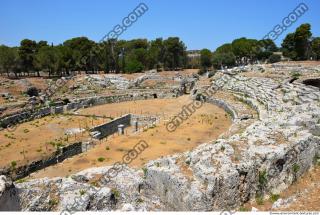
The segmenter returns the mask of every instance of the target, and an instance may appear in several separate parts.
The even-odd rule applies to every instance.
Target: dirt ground
[[[149,146],[134,160],[128,165],[134,167],[140,167],[150,160],[154,160],[162,156],[188,151],[202,143],[216,139],[220,135],[228,130],[231,125],[231,119],[222,109],[210,104],[205,104],[192,115],[189,119],[185,121],[173,132],[166,131],[166,124],[169,120],[169,117],[175,115],[181,111],[182,106],[191,103],[189,96],[183,96],[176,99],[161,99],[119,103],[103,105],[81,110],[81,114],[92,114],[94,113],[104,115],[119,115],[130,112],[145,115],[163,114],[159,123],[153,128],[148,129],[138,133],[132,134],[132,127],[126,129],[127,135],[120,136],[114,135],[105,139],[99,143],[92,149],[86,152],[68,159],[61,163],[39,171],[31,175],[32,178],[63,176],[69,175],[91,167],[111,165],[117,161],[121,162],[123,156],[137,144],[141,140],[146,141]]]
[[[67,145],[88,137],[88,132],[86,131],[78,133],[79,129],[85,129],[102,123],[107,121],[107,119],[77,116],[53,115],[21,124],[17,126],[15,131],[9,132],[7,129],[0,131],[0,168],[10,165],[14,160],[18,166],[49,156],[53,152],[55,151],[57,146]],[[67,136],[65,132],[69,133]]]

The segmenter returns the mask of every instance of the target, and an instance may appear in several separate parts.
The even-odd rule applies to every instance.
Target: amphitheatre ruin
[[[156,211],[171,210],[186,211],[235,210],[241,208],[259,207],[257,198],[263,194],[264,200],[279,194],[282,201],[264,205],[265,209],[283,210],[302,209],[304,203],[300,195],[312,195],[320,191],[319,180],[319,169],[309,172],[320,163],[319,151],[320,147],[320,63],[306,62],[283,62],[272,64],[258,64],[219,70],[212,75],[198,75],[196,70],[156,72],[152,70],[144,73],[77,75],[49,81],[35,78],[12,80],[1,77],[1,87],[10,93],[2,93],[0,144],[0,202],[3,210],[42,211],[86,211],[115,210]],[[34,85],[43,92],[41,96],[47,96],[54,88],[50,97],[61,99],[53,105],[31,109],[34,97],[24,101],[17,87],[23,89]],[[300,189],[302,193],[295,194],[294,189]],[[316,204],[310,209],[318,209]]]

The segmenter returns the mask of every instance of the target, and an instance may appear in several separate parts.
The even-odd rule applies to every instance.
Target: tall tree
[[[82,70],[87,71],[90,69],[92,69],[92,65],[90,65],[90,60],[91,56],[90,55],[93,47],[95,43],[87,38],[85,37],[78,37],[67,40],[62,44],[66,46],[73,50],[73,54],[72,56],[73,60],[75,63],[75,67],[74,69],[79,71]]]
[[[28,73],[29,76],[30,71],[34,71],[34,67],[33,63],[37,47],[37,43],[35,41],[27,39],[25,39],[21,41],[19,49],[19,58],[20,56],[23,71]]]
[[[44,47],[41,47],[35,57],[35,64],[38,70],[48,71],[49,75],[49,77],[56,72],[57,72],[59,65],[59,61],[58,57],[57,52],[54,47],[46,46],[42,46]]]
[[[316,59],[319,60],[320,60],[320,37],[317,37],[313,39],[312,42],[312,52],[313,52]]]
[[[283,53],[284,56],[292,59],[296,59],[297,55],[297,53],[295,49],[295,46],[294,33],[291,33],[287,34],[281,45]]]
[[[200,52],[200,62],[201,68],[203,71],[207,71],[209,67],[210,68],[212,65],[212,61],[211,63],[212,58],[212,54],[210,50],[206,49],[202,49]]]
[[[165,51],[164,58],[164,67],[169,69],[171,70],[175,70],[178,68],[182,68],[186,66],[186,57],[187,59],[186,52],[186,47],[182,41],[180,41],[179,37],[169,37],[169,38],[163,41]]]
[[[0,47],[0,71],[1,73],[6,72],[8,77],[9,77],[10,71],[14,66],[16,62],[15,63],[16,55],[15,50],[12,48],[2,45]]]
[[[298,27],[294,35],[295,45],[295,49],[297,53],[297,56],[298,60],[306,60],[308,57],[310,49],[310,45],[309,41],[312,35],[311,31],[311,27],[310,24],[306,23],[308,24],[303,24]]]

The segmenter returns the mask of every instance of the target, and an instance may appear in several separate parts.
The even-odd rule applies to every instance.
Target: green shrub
[[[272,54],[268,59],[268,62],[271,63],[275,63],[281,61],[281,56],[276,54]]]
[[[99,162],[103,162],[105,159],[106,158],[100,157],[97,159]]]
[[[267,183],[267,174],[266,170],[264,170],[261,172],[260,170],[259,175],[259,185],[262,190],[266,185]]]
[[[120,197],[120,193],[116,188],[112,188],[111,191],[111,192],[114,196],[116,200],[117,198],[117,201]]]
[[[291,72],[290,74],[292,78],[298,79],[301,75],[301,73],[297,71],[293,71],[295,72]]]
[[[273,203],[277,201],[279,199],[280,195],[278,194],[271,194],[270,197],[271,202]]]
[[[260,195],[256,197],[256,203],[259,205],[263,205],[264,204],[264,200],[262,195]]]
[[[147,172],[148,172],[147,168],[143,167],[142,169],[144,174],[144,178],[148,177],[147,176]]]
[[[17,163],[16,161],[12,161],[11,163],[11,167],[14,168],[16,167]]]
[[[294,173],[296,173],[300,170],[300,166],[298,164],[294,164],[292,168]]]

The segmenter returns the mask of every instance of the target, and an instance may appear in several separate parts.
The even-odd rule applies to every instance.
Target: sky
[[[294,31],[301,23],[311,23],[313,36],[320,36],[320,0],[307,0],[303,1],[289,0],[244,0],[240,1],[232,0],[199,0],[195,1],[179,0],[146,0],[142,1],[128,0],[118,0],[114,1],[102,0],[0,0],[0,44],[11,46],[18,46],[21,40],[26,38],[38,41],[45,40],[56,45],[66,40],[74,37],[85,36],[93,40],[98,41],[117,25],[122,23],[123,18],[132,12],[140,3],[144,3],[148,6],[148,10],[120,35],[118,39],[129,39],[142,38],[153,39],[161,37],[166,38],[172,36],[180,37],[189,50],[206,48],[214,50],[221,45],[241,37],[261,39],[278,24],[302,2],[308,6],[308,10],[294,23],[275,40],[276,44],[280,45],[286,34]]]

